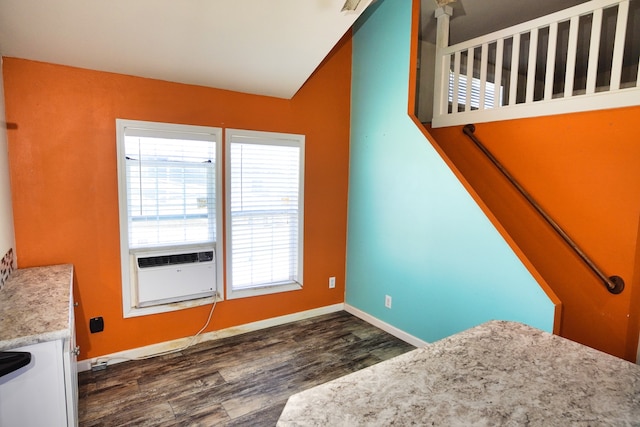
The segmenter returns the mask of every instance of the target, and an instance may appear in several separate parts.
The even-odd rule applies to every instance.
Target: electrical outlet
[[[105,370],[107,367],[107,362],[102,362],[98,363],[95,363],[95,364],[91,366],[91,371],[96,372],[94,371]]]
[[[333,289],[334,287],[335,289],[335,277],[331,276],[333,277],[329,277],[329,288]]]
[[[392,297],[388,295],[385,295],[385,307],[391,309],[392,305]]]

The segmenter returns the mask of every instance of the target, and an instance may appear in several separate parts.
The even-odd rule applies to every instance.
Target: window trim
[[[222,176],[223,162],[222,147],[223,143],[222,134],[222,128],[124,119],[116,119],[116,135],[118,194],[120,233],[120,251],[122,290],[123,318],[127,318],[174,311],[209,304],[213,301],[211,297],[144,307],[135,307],[133,303],[136,291],[133,272],[134,264],[134,254],[143,251],[152,251],[158,248],[129,248],[128,225],[125,153],[124,146],[126,128],[136,129],[136,133],[146,133],[153,137],[154,132],[187,133],[185,139],[196,139],[193,134],[210,135],[215,140],[216,166],[216,206],[216,240],[213,244],[216,262],[216,287],[218,301],[222,300],[224,294],[223,229],[223,197]],[[172,246],[178,249],[201,248],[203,244],[176,245]]]
[[[234,299],[264,295],[299,290],[303,289],[304,243],[304,197],[305,145],[305,135],[274,132],[247,130],[224,128],[225,138],[225,231],[226,239],[225,243],[226,293],[226,299]],[[234,136],[272,141],[280,141],[284,143],[272,145],[287,145],[299,147],[300,151],[299,174],[298,261],[298,281],[275,284],[240,290],[234,290],[232,286],[232,278],[233,272],[232,268],[231,207],[231,146]]]

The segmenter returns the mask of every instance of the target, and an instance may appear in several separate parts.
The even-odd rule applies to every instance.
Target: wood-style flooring
[[[274,426],[289,396],[301,391],[409,351],[414,347],[367,323],[345,312],[338,312],[227,338],[198,344],[180,353],[138,361],[131,361],[109,366],[106,370],[79,373],[79,426]]]

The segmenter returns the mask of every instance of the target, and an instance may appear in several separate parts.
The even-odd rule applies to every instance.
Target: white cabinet
[[[16,351],[31,353],[30,363],[13,372],[0,377],[0,427],[74,427],[78,425],[77,349],[76,351],[73,294],[73,265],[67,264],[21,269],[14,271],[0,293],[0,352]]]
[[[78,400],[77,369],[74,328],[72,328],[72,334],[70,339],[62,339],[34,344],[9,350],[31,353],[31,360],[28,365],[0,378],[0,427],[54,427],[77,426],[77,404]]]
[[[26,366],[12,373],[0,378],[0,427],[6,427],[20,426],[25,427],[56,426],[67,426],[66,397],[63,360],[63,340],[57,340],[16,348],[11,351],[22,351],[31,353],[31,362]]]

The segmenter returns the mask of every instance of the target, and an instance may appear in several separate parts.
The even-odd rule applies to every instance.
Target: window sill
[[[144,307],[130,307],[124,314],[123,318],[129,318],[169,312],[206,305],[210,305],[214,303],[214,299],[213,296],[190,300]],[[218,294],[216,302],[222,301],[223,299],[219,293]]]
[[[302,284],[295,282],[292,283],[289,283],[245,289],[241,290],[235,290],[235,291],[228,289],[227,292],[227,300],[251,297],[291,291],[302,290]]]

